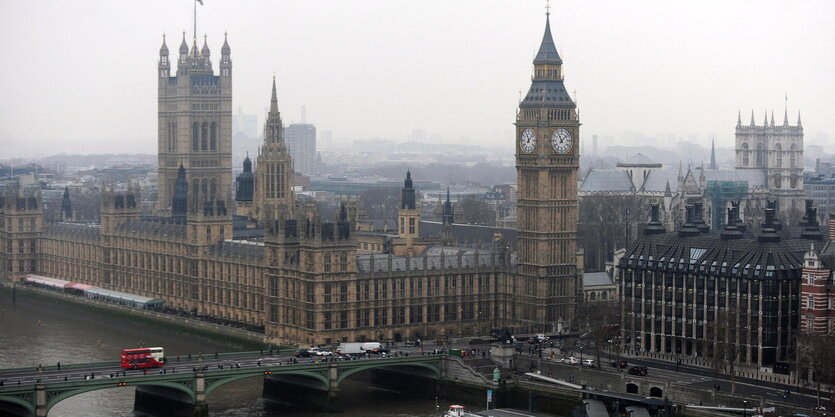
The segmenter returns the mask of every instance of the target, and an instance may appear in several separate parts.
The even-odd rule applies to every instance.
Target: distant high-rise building
[[[234,115],[233,114],[232,125],[233,136],[242,136],[248,138],[258,138],[258,119],[257,115],[244,113],[242,108],[238,107],[238,112]]]
[[[313,124],[303,123],[292,123],[284,129],[285,140],[290,152],[296,172],[302,173],[308,175],[314,172],[316,156],[316,129]]]
[[[593,142],[592,147],[592,156],[594,156],[596,157],[598,153],[598,136],[596,135],[592,135]]]

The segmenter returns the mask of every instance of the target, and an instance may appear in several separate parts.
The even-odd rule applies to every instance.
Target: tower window
[[[748,144],[743,142],[742,147],[742,151],[743,161],[742,165],[747,167],[749,164],[749,157]]]
[[[201,132],[201,149],[204,151],[208,150],[208,124],[205,122],[203,122]]]
[[[782,168],[782,148],[780,144],[779,143],[775,145],[776,157],[776,167],[778,168]]]
[[[198,123],[194,122],[193,125],[192,146],[192,150],[195,151],[199,150],[199,128]]]
[[[217,129],[216,122],[212,122],[211,124],[210,133],[210,149],[213,151],[217,150]]]

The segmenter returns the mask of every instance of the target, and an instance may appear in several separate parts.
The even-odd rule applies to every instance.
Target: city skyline
[[[430,3],[411,8],[386,2],[278,4],[248,1],[231,4],[207,0],[198,9],[197,33],[199,47],[205,32],[215,67],[226,30],[235,66],[233,106],[263,118],[272,75],[276,73],[280,111],[286,123],[300,122],[299,107],[307,106],[308,122],[333,133],[335,143],[350,138],[403,138],[419,127],[452,143],[512,147],[516,102],[529,83],[530,63],[544,26],[544,2],[527,2],[524,7],[496,2]],[[577,102],[585,141],[593,134],[618,137],[624,132],[696,134],[703,145],[714,135],[720,147],[729,147],[739,109],[746,123],[753,108],[757,124],[773,110],[778,123],[782,122],[786,94],[791,125],[796,123],[798,109],[811,139],[819,132],[835,132],[834,122],[826,114],[826,100],[835,90],[835,81],[825,76],[835,70],[835,59],[817,52],[820,39],[835,39],[835,13],[821,13],[833,5],[821,1],[787,5],[780,2],[677,5],[649,2],[609,5],[605,10],[576,1],[551,4],[552,29],[568,75],[567,87]],[[0,85],[6,94],[0,112],[0,138],[10,157],[62,153],[130,152],[153,153],[156,146],[154,71],[164,31],[169,49],[176,50],[185,29],[192,36],[192,1],[133,4],[114,2],[57,3],[6,3],[0,21],[8,55],[26,57],[4,67]]]

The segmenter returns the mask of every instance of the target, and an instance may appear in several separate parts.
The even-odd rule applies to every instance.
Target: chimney
[[[742,238],[742,232],[738,230],[736,225],[737,221],[738,209],[738,205],[734,205],[727,209],[727,221],[726,225],[724,229],[721,233],[721,239],[726,240],[730,240]]]
[[[650,216],[650,221],[644,230],[645,235],[659,234],[667,232],[662,223],[659,220],[659,203],[651,203]]]
[[[685,223],[679,232],[679,236],[684,237],[697,235],[701,233],[700,231],[693,222],[694,205],[686,205],[685,208],[686,213],[686,218]]]
[[[768,242],[780,242],[780,235],[778,235],[775,228],[775,209],[771,207],[765,208],[765,222],[762,229],[761,233],[758,237],[758,241],[763,243]]]

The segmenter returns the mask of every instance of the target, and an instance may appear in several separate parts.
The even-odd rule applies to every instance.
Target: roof
[[[672,193],[678,192],[678,172],[671,170],[652,170],[648,175],[642,187],[642,190],[658,192],[665,192],[668,181]]]
[[[535,64],[562,64],[562,61],[557,51],[550,29],[550,21],[549,14],[546,14],[546,25],[542,41],[538,52],[533,62]]]
[[[452,223],[452,231],[453,239],[463,246],[471,246],[478,243],[489,246],[493,240],[495,232],[501,234],[505,244],[512,249],[515,249],[517,232],[516,229],[504,228],[492,226],[464,224],[460,224]],[[439,237],[443,229],[443,223],[435,221],[426,221],[420,220],[420,231],[421,237]]]
[[[225,240],[207,248],[210,254],[221,258],[260,260],[264,258],[264,243],[260,242],[237,240]]]
[[[743,239],[725,240],[720,238],[721,231],[717,231],[690,236],[681,236],[676,232],[640,236],[626,253],[619,266],[639,269],[658,270],[685,270],[704,275],[718,275],[763,280],[782,280],[799,278],[803,263],[803,255],[814,241],[797,238],[799,230],[794,227],[783,227],[780,232],[781,240],[776,242],[759,242],[756,237],[756,231],[747,230]]]
[[[614,282],[607,272],[583,272],[583,287],[602,286],[608,286],[615,285]]]
[[[625,162],[618,162],[617,165],[619,167],[652,167],[661,168],[662,164],[654,161],[640,153],[638,153]]]
[[[127,232],[160,235],[172,237],[178,236],[184,238],[186,235],[186,225],[178,223],[172,221],[155,219],[156,220],[141,219],[139,220],[129,220],[119,225],[118,230]]]
[[[564,85],[563,81],[553,80],[534,80],[522,103],[520,103],[520,107],[563,107],[574,108],[575,104],[568,94]]]
[[[95,287],[91,287],[84,291],[89,295],[100,296],[113,299],[124,300],[124,301],[142,304],[155,303],[162,303],[162,300],[154,298],[137,295]]]
[[[613,169],[591,169],[583,181],[578,192],[627,192],[633,190],[632,182],[626,171]]]

